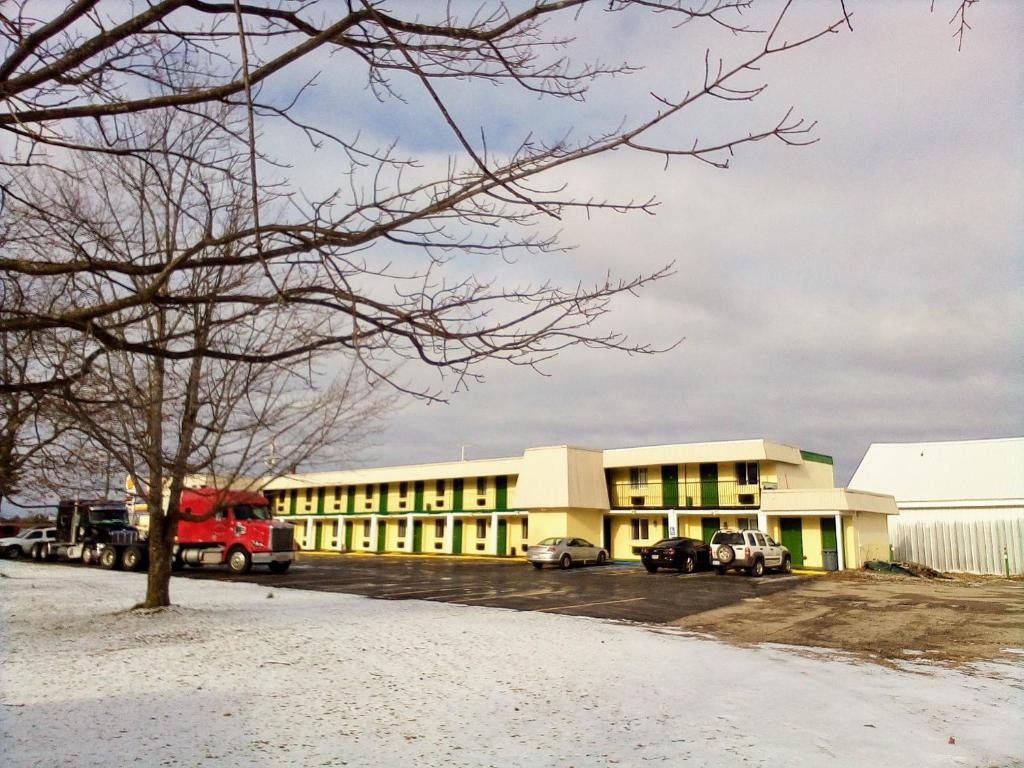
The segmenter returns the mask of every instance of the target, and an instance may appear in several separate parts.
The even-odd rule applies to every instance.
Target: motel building
[[[296,525],[296,540],[303,550],[354,552],[524,557],[529,545],[551,536],[582,537],[607,549],[613,560],[638,560],[637,549],[676,534],[706,541],[721,527],[759,528],[790,549],[794,566],[815,569],[859,568],[866,559],[889,559],[888,516],[898,513],[893,496],[834,487],[832,457],[761,439],[600,450],[565,446],[527,448],[521,457],[475,460],[288,475],[271,480],[264,489],[276,516]]]

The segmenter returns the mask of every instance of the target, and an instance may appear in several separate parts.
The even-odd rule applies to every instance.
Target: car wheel
[[[119,563],[118,551],[113,547],[107,546],[101,551],[99,558],[99,565],[103,568],[112,570],[118,567]]]
[[[755,577],[759,577],[763,576],[765,570],[764,563],[762,559],[759,558],[754,561],[753,565],[750,570],[750,575]]]
[[[542,569],[543,565],[542,563],[536,562],[531,563],[531,564],[535,569],[540,570]]]
[[[792,573],[792,566],[791,559],[787,557],[783,560],[782,569],[781,567],[782,572],[787,574]]]
[[[607,556],[605,552],[600,551],[597,557],[597,565],[601,566],[606,564],[607,560]]]
[[[644,566],[647,572],[651,574],[655,574],[658,570],[658,566],[653,564],[649,564],[645,563]]]
[[[18,545],[11,545],[4,550],[4,554],[7,558],[14,559],[18,559],[22,555],[22,551]]]
[[[722,576],[726,574],[726,568],[722,566],[718,566],[717,571],[718,575]]]
[[[143,554],[141,549],[136,546],[131,546],[126,549],[122,557],[122,561],[124,568],[130,571],[134,571],[141,570],[143,562]]]
[[[229,554],[228,559],[228,563],[230,571],[235,574],[246,574],[251,570],[252,562],[251,556],[243,547],[235,547]]]
[[[696,560],[692,554],[686,554],[682,563],[681,572],[687,574],[691,574],[695,572],[696,568]]]
[[[569,569],[572,564],[572,559],[570,555],[566,553],[561,558],[559,562],[559,567],[564,570]]]
[[[275,574],[281,574],[286,573],[289,569],[292,561],[273,561],[269,563],[269,570]]]
[[[732,563],[735,558],[735,553],[733,549],[730,545],[722,544],[717,550],[716,557],[721,563],[726,564]]]

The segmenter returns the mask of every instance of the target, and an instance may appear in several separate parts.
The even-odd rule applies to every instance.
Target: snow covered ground
[[[246,766],[635,766],[664,763],[717,766],[1024,766],[1024,667],[990,664],[964,672],[923,665],[898,670],[780,647],[744,649],[663,630],[554,615],[266,588],[257,585],[176,579],[171,586],[177,608],[147,616],[125,612],[145,591],[142,575],[4,561],[0,566],[0,766],[105,766],[225,765]]]

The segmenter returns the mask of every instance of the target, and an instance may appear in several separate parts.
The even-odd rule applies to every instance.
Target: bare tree
[[[793,145],[811,142],[810,125],[789,111],[761,126],[707,139],[691,129],[666,143],[660,138],[704,102],[746,102],[757,98],[765,86],[753,79],[764,62],[839,30],[849,21],[840,2],[834,20],[814,30],[791,34],[789,2],[761,28],[745,21],[753,2],[612,1],[554,0],[513,7],[486,1],[462,16],[454,5],[414,5],[416,17],[389,12],[381,2],[210,4],[167,0],[137,7],[93,1],[70,2],[59,14],[27,1],[5,16],[6,51],[0,67],[0,129],[10,137],[6,178],[0,179],[8,201],[27,200],[20,183],[23,167],[44,164],[67,171],[69,155],[85,152],[148,158],[165,150],[142,141],[128,116],[146,111],[195,109],[208,104],[239,104],[246,120],[212,125],[247,153],[252,222],[229,230],[213,219],[195,248],[177,250],[172,260],[138,262],[104,250],[100,241],[55,257],[9,252],[0,257],[0,275],[11,280],[60,280],[79,301],[16,313],[0,311],[0,331],[59,329],[78,335],[83,344],[73,366],[64,361],[24,387],[72,382],[105,349],[181,360],[196,354],[212,359],[277,363],[320,349],[345,350],[384,379],[403,358],[455,374],[457,383],[473,380],[478,363],[492,358],[530,366],[574,343],[644,353],[652,347],[595,327],[614,300],[670,273],[671,267],[622,279],[609,276],[593,285],[508,285],[495,281],[486,268],[457,270],[451,260],[558,253],[560,242],[538,226],[559,220],[569,209],[652,212],[654,200],[595,200],[566,194],[556,175],[564,167],[613,150],[698,159],[724,168],[737,148],[769,138]],[[562,50],[571,41],[553,26],[571,27],[576,16],[606,12],[650,16],[650,23],[665,25],[666,19],[730,31],[754,41],[748,53],[729,63],[706,54],[703,74],[676,93],[651,94],[649,110],[608,131],[582,138],[527,136],[501,153],[456,116],[448,83],[477,81],[523,90],[553,105],[585,99],[593,82],[632,71],[629,64],[574,64]],[[419,89],[459,151],[447,164],[426,168],[397,145],[375,148],[320,121],[307,122],[301,109],[304,86],[283,94],[274,77],[310,65],[325,67],[320,79],[362,78],[383,103],[402,107],[397,87]],[[316,329],[272,351],[237,350],[210,338],[203,345],[165,344],[157,329],[121,334],[124,312],[216,301],[239,319],[286,306],[316,310],[323,320]],[[317,144],[331,145],[347,155],[349,187],[309,200],[291,187],[287,205],[272,206],[262,197],[266,180],[287,182],[287,172],[270,164],[259,131],[276,123]],[[222,266],[255,268],[246,289],[181,295],[174,279]]]
[[[46,258],[74,257],[94,249],[136,266],[173,263],[182,250],[193,252],[199,261],[214,257],[212,266],[172,273],[152,302],[142,307],[131,303],[112,316],[108,330],[122,342],[144,337],[164,354],[141,355],[122,343],[90,360],[89,371],[50,403],[49,413],[84,434],[127,473],[144,495],[149,513],[149,576],[144,608],[170,605],[169,586],[177,521],[188,515],[179,504],[186,477],[202,473],[229,487],[241,476],[266,475],[264,461],[273,445],[286,464],[299,463],[315,451],[352,445],[373,425],[385,403],[352,355],[342,375],[329,376],[319,350],[289,356],[289,365],[263,360],[312,332],[321,321],[314,313],[286,304],[250,312],[222,299],[243,294],[263,275],[257,264],[231,265],[234,240],[221,245],[204,244],[213,221],[226,233],[251,226],[252,202],[236,171],[247,164],[216,127],[231,124],[229,109],[219,109],[216,116],[166,112],[133,119],[132,132],[148,146],[162,148],[143,159],[131,154],[82,153],[71,160],[66,173],[50,171],[25,180],[10,207],[10,247]],[[51,301],[75,307],[81,291],[98,302],[111,302],[140,290],[147,278],[126,277],[121,284],[78,276]],[[58,327],[48,333],[66,341],[64,360],[82,354],[79,336]],[[203,352],[212,346],[232,355],[211,358]],[[188,356],[173,355],[177,347],[189,348]],[[166,294],[174,294],[175,302],[162,303]]]

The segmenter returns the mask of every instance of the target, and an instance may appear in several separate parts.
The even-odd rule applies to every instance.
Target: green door
[[[423,525],[422,521],[416,520],[413,525],[413,552],[418,553],[422,552]]]
[[[378,521],[377,538],[377,543],[376,552],[385,552],[386,538],[387,522],[383,520]]]
[[[325,497],[326,489],[321,487],[317,492],[317,507],[316,514],[320,515],[324,514],[325,509]]]
[[[715,463],[701,463],[699,469],[700,473],[701,491],[701,506],[708,507],[716,507],[719,505],[718,482],[718,465]]]
[[[780,518],[781,536],[781,543],[789,550],[791,557],[791,562],[794,567],[802,566],[804,562],[802,535],[802,525],[801,518]],[[835,534],[833,527],[833,535]]]
[[[498,519],[497,540],[497,545],[496,554],[504,556],[507,552],[507,521],[502,519]]]
[[[346,551],[352,551],[353,529],[354,525],[350,522],[348,522],[345,527],[345,545]]]
[[[381,514],[387,514],[388,510],[388,484],[382,482],[379,486],[380,505],[379,508]]]
[[[662,506],[668,508],[679,507],[678,474],[678,465],[667,465],[661,467],[662,489]]]
[[[453,511],[463,511],[464,481],[461,477],[454,480],[453,487]]]
[[[508,480],[507,476],[496,476],[496,502],[495,507],[497,511],[502,511],[507,510],[507,502]]]
[[[314,550],[318,551],[322,549],[322,537],[324,524],[321,522],[314,522]]]
[[[463,520],[455,520],[453,524],[452,553],[455,554],[462,554],[463,534]]]
[[[414,511],[419,512],[424,511],[424,489],[425,485],[423,481],[416,481],[414,485]]]
[[[356,488],[353,486],[349,486],[347,490],[346,509],[346,514],[354,514],[355,510],[355,504]]]
[[[701,520],[702,538],[705,543],[710,543],[712,537],[720,528],[720,518],[716,517],[702,517]]]

